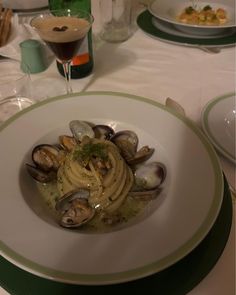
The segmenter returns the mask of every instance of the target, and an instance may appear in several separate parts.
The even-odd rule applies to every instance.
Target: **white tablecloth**
[[[206,103],[213,98],[230,92],[235,91],[235,70],[236,52],[234,47],[224,48],[217,54],[209,54],[199,49],[165,43],[150,37],[137,28],[131,38],[124,43],[114,44],[105,43],[98,38],[97,33],[99,29],[99,17],[96,5],[98,1],[93,1],[93,8],[95,17],[94,30],[94,58],[95,64],[93,74],[83,79],[72,81],[73,91],[85,91],[102,90],[124,92],[150,98],[164,104],[166,97],[172,97],[184,107],[188,116],[198,124],[200,124],[201,111]],[[211,272],[204,278],[200,284],[191,291],[189,295],[235,295],[235,232],[234,221],[230,236],[224,252]],[[55,61],[53,61],[49,68],[44,72],[32,75],[35,99],[42,99],[55,95],[64,94],[65,90],[62,77],[57,73]],[[221,158],[223,168],[231,183],[235,182],[235,167],[226,160]],[[8,294],[0,287],[0,295]]]

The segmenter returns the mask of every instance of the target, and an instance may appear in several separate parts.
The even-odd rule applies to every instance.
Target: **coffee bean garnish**
[[[53,31],[59,31],[57,32],[61,31],[62,32],[67,30],[69,28],[67,26],[63,26],[61,27],[55,27],[54,26]]]

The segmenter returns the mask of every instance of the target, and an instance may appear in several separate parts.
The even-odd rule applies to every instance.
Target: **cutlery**
[[[170,108],[174,110],[178,113],[184,116],[186,116],[186,114],[184,108],[178,103],[174,100],[168,97],[166,100],[165,105]]]
[[[212,54],[216,54],[220,52],[222,50],[218,47],[210,47],[199,45],[196,46],[196,47],[204,51],[205,52]]]

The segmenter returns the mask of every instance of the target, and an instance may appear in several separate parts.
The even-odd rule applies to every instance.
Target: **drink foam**
[[[46,41],[51,42],[59,43],[72,42],[80,39],[86,35],[90,27],[89,22],[85,19],[77,17],[59,16],[50,16],[45,18],[38,18],[32,21],[32,26],[36,28],[41,38]],[[56,28],[61,28],[63,27],[67,27],[67,29],[63,31],[53,30]]]

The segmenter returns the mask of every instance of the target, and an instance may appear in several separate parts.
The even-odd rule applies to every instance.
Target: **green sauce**
[[[129,224],[134,218],[139,216],[149,210],[148,208],[152,201],[148,200],[135,199],[131,197],[127,196],[126,200],[118,210],[114,213],[112,215],[106,216],[101,212],[97,211],[93,219],[86,224],[81,226],[76,229],[80,232],[91,233],[99,233],[110,232],[124,227],[129,225]],[[51,183],[45,184],[38,183],[37,185],[41,195],[46,204],[50,210],[53,218],[57,219],[60,217],[58,213],[55,208],[55,205],[60,195],[59,194],[56,181]]]
[[[58,213],[55,209],[55,205],[59,197],[59,193],[57,189],[57,182],[55,181],[47,184],[39,183],[37,183],[37,186],[41,196],[46,204],[50,210],[50,211],[52,214],[52,216],[57,216],[58,218]]]

